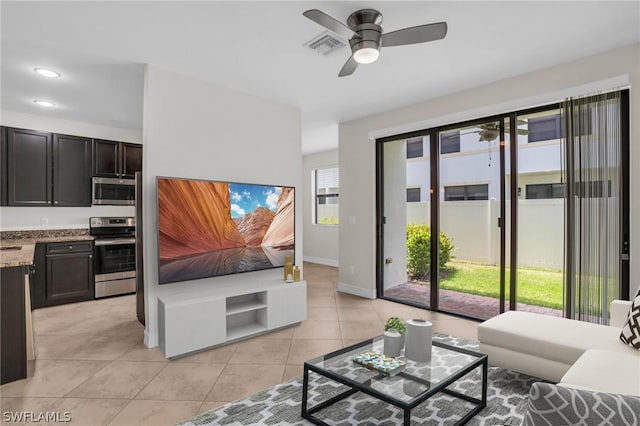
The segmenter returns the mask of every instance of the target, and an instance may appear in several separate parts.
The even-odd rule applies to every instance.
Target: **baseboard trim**
[[[146,329],[144,332],[144,338],[143,342],[146,347],[149,348],[153,348],[158,346],[158,333],[149,333]]]
[[[370,299],[376,299],[376,293],[375,289],[365,289],[361,287],[356,286],[339,282],[338,285],[337,290],[341,292],[350,294]]]
[[[339,266],[338,260],[309,256],[303,256],[303,261],[318,264],[335,267]]]

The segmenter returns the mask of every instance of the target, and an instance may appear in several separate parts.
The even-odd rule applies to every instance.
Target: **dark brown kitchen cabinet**
[[[100,140],[95,139],[94,143],[93,176],[100,177],[119,177],[119,142]]]
[[[53,134],[53,206],[91,206],[91,183],[92,139],[74,136]]]
[[[52,147],[52,134],[50,133],[23,129],[7,128],[6,133],[7,155],[7,205],[12,206],[51,206],[52,194],[51,175],[52,159],[51,153]]]
[[[6,162],[6,180],[3,173],[0,173],[0,191],[6,187],[6,206],[91,206],[92,139],[88,138],[56,134],[25,129],[5,128],[2,152],[7,154],[0,164],[3,170]]]
[[[135,173],[142,171],[142,154],[143,152],[142,145],[134,144],[122,143],[122,177],[134,179],[135,177]]]
[[[7,152],[6,131],[6,127],[0,125],[0,206],[7,206]]]
[[[142,145],[120,142],[96,139],[94,142],[93,176],[98,177],[127,178],[134,179],[135,173],[142,170]]]
[[[27,374],[26,312],[25,295],[25,275],[27,271],[26,267],[20,267],[0,268],[0,379],[0,384],[3,384],[26,378]]]
[[[95,284],[93,258],[93,241],[72,241],[57,243],[40,243],[36,245],[35,258],[35,273],[32,280],[32,296],[34,308],[64,304],[94,299],[95,290]]]

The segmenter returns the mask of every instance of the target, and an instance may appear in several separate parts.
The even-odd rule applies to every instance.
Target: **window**
[[[418,138],[412,139],[407,140],[407,159],[414,158],[418,158],[423,156],[423,141],[422,136]]]
[[[526,184],[526,199],[558,199],[565,198],[565,183],[549,183],[545,184]],[[603,181],[589,181],[587,182],[581,182],[575,185],[576,195],[582,198],[598,198],[609,197],[611,193],[611,181],[608,181],[605,191],[605,185]]]
[[[314,174],[315,188],[314,186],[315,201],[314,223],[319,224],[325,224],[338,225],[338,221],[339,205],[338,201],[339,193],[339,171],[338,167],[331,167],[333,168],[315,169]]]
[[[460,131],[453,131],[453,132],[440,133],[440,153],[443,154],[451,153],[460,152]]]
[[[421,201],[421,197],[420,188],[407,188],[406,193],[406,198],[407,202],[419,202]]]
[[[603,181],[586,181],[580,182],[576,184],[576,196],[583,198],[600,198],[611,197],[612,192],[611,187],[611,180],[607,181],[606,189]]]
[[[549,140],[560,139],[563,135],[563,126],[561,118],[559,114],[555,114],[553,115],[528,119],[528,143]]]
[[[488,200],[488,184],[480,184],[478,185],[469,185],[449,186],[445,186],[444,201],[455,201],[478,200]]]
[[[546,183],[544,184],[526,184],[526,199],[544,199],[565,198],[565,183]]]

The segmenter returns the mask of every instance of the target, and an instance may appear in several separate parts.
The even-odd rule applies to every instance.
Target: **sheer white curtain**
[[[610,300],[621,297],[621,203],[622,197],[621,174],[621,92],[612,92],[565,101],[562,106],[566,131],[565,148],[565,181],[567,186],[566,223],[566,267],[567,315],[571,318],[602,324],[608,323],[608,312]]]

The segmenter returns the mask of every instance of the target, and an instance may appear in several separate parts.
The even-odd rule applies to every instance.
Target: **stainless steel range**
[[[95,298],[136,292],[135,224],[135,219],[131,217],[90,217],[90,234],[95,237]]]

